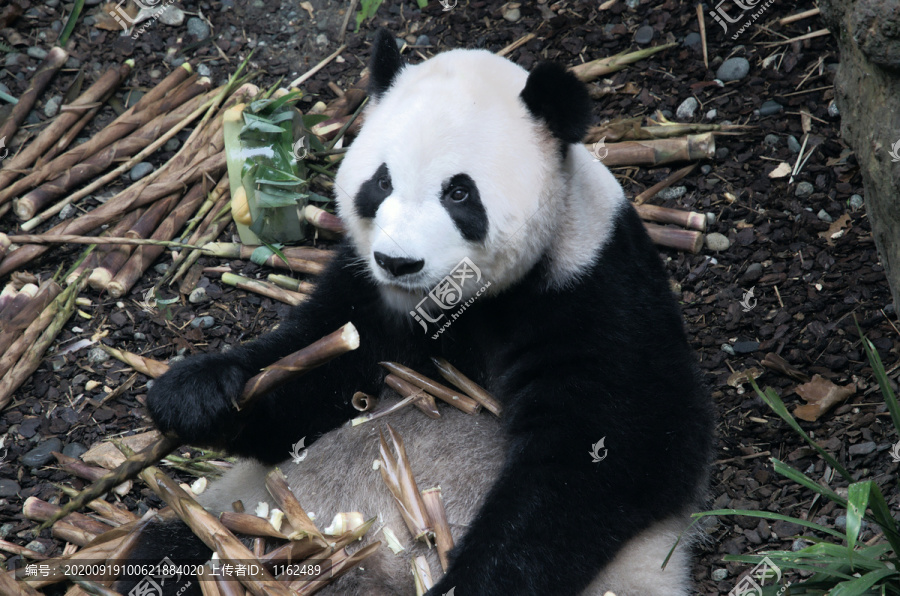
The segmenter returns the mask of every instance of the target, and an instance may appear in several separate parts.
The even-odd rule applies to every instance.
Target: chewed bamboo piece
[[[422,596],[433,587],[434,583],[431,575],[431,571],[426,557],[422,555],[415,557],[412,561],[412,571],[414,579],[414,584],[417,596]]]
[[[351,323],[347,323],[343,327],[302,349],[268,366],[248,381],[242,394],[235,405],[239,411],[250,406],[261,396],[291,379],[301,375],[341,355],[359,347],[359,333]],[[182,442],[176,437],[167,436],[140,452],[127,458],[123,464],[101,478],[60,509],[59,513],[45,523],[43,527],[47,527],[65,515],[79,509],[119,484],[136,476],[149,465],[158,461],[175,450]]]
[[[441,488],[435,487],[422,492],[423,501],[434,531],[436,547],[438,552],[440,562],[443,570],[446,571],[449,565],[449,551],[453,548],[454,544],[442,499]]]
[[[423,389],[432,395],[469,414],[475,414],[480,411],[481,405],[471,397],[455,391],[427,377],[400,364],[392,362],[381,362],[380,365],[391,373],[412,384]]]
[[[642,204],[634,206],[642,220],[667,224],[675,224],[683,227],[702,232],[707,230],[707,218],[705,214],[691,211],[686,211],[658,206]]]
[[[430,418],[435,419],[440,418],[440,414],[437,409],[434,396],[393,374],[388,374],[385,379],[385,384],[396,391],[404,398],[414,397],[413,404]]]
[[[605,149],[609,152],[601,161],[608,167],[629,165],[638,166],[658,166],[676,162],[683,162],[710,159],[715,155],[715,140],[712,133],[705,133],[678,138],[674,138],[638,141],[628,141],[606,144]],[[594,149],[592,145],[585,145],[590,150]]]
[[[702,248],[704,239],[704,235],[697,231],[672,228],[657,225],[650,223],[644,223],[644,226],[653,242],[657,244],[697,254]]]
[[[164,362],[144,357],[134,353],[121,350],[102,344],[98,344],[102,349],[118,360],[126,364],[135,370],[149,377],[156,378],[167,372],[169,365]]]
[[[277,274],[269,274],[267,277],[268,281],[282,288],[307,295],[311,294],[315,288],[315,284],[299,280],[285,275]]]
[[[644,49],[629,53],[625,53],[605,58],[598,59],[572,67],[569,70],[584,83],[590,82],[604,75],[619,71],[623,69],[630,64],[647,58],[657,53],[679,45],[673,43]]]
[[[486,390],[466,376],[452,365],[446,359],[431,357],[433,363],[444,378],[469,396],[477,401],[496,416],[500,417],[502,412],[502,406],[498,400]]]
[[[316,227],[325,230],[338,234],[343,234],[345,230],[342,220],[337,216],[312,205],[308,205],[304,207],[303,214],[306,220]]]
[[[383,478],[400,510],[401,514],[411,533],[418,540],[424,540],[430,547],[433,530],[411,469],[403,441],[388,423],[387,428],[393,449],[389,448],[383,433],[379,431],[380,470]]]
[[[285,540],[289,539],[286,535],[272,525],[270,521],[258,516],[245,513],[229,512],[225,511],[219,515],[219,520],[230,530],[234,532],[252,536],[277,538]]]
[[[306,295],[297,293],[260,280],[257,280],[231,273],[222,273],[222,282],[240,289],[258,294],[292,305],[297,305],[308,298]]]
[[[323,546],[327,545],[325,539],[292,493],[283,474],[280,469],[276,467],[266,476],[265,483],[268,492],[276,502],[293,528],[293,533],[287,537],[292,540],[309,537],[319,542]]]

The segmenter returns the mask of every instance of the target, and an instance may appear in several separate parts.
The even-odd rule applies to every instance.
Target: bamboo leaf
[[[269,120],[250,113],[246,111],[242,113],[245,125],[241,130],[241,136],[242,136],[249,132],[275,133],[279,134],[284,130],[280,126],[273,124]]]
[[[692,514],[692,517],[699,519],[703,517],[717,515],[740,515],[779,521],[785,521],[799,525],[843,539],[844,535],[838,531],[809,521],[771,512],[733,509],[720,509]]]
[[[327,120],[328,120],[328,116],[323,114],[307,114],[302,116],[302,121],[305,128],[309,129],[318,124]]]
[[[870,481],[851,484],[848,489],[848,504],[846,518],[846,527],[847,543],[850,548],[855,548],[857,539],[860,531],[862,522],[867,507],[871,486],[874,484]]]
[[[867,593],[870,588],[881,581],[891,576],[898,576],[898,571],[887,568],[883,568],[865,574],[860,577],[837,584],[829,593],[830,596],[860,596]]]
[[[873,344],[865,337],[857,321],[855,321],[864,348],[869,362],[873,369],[873,373],[878,383],[890,413],[893,424],[898,433],[900,433],[900,405],[890,384],[884,366],[878,353],[875,349]]]

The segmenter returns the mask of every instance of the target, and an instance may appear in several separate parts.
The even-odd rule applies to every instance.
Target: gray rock
[[[705,116],[706,120],[710,121],[714,121],[717,117],[718,114],[716,109],[712,109],[707,112]]]
[[[89,6],[98,5],[103,0],[86,0],[85,4]]]
[[[791,548],[792,551],[795,552],[802,550],[807,547],[811,545],[811,543],[801,538],[798,538],[793,541]]]
[[[521,11],[517,8],[509,8],[504,10],[502,15],[504,19],[510,22],[517,22],[521,17]]]
[[[857,456],[870,454],[870,453],[874,452],[877,447],[876,443],[870,441],[856,444],[849,447],[848,452],[851,455],[855,455]]]
[[[710,174],[712,170],[712,166],[708,165],[709,164],[704,164],[701,168],[701,173],[705,175],[706,175]]]
[[[699,107],[699,101],[693,97],[689,97],[680,104],[676,111],[676,118],[680,120],[689,120],[693,119],[696,112]]]
[[[744,273],[741,277],[741,281],[746,282],[754,282],[759,279],[762,275],[763,271],[763,266],[759,263],[751,263],[747,268]]]
[[[810,196],[814,192],[814,188],[812,184],[804,181],[799,183],[795,191],[795,196],[801,198],[805,198]]]
[[[69,57],[65,64],[65,67],[71,69],[76,69],[81,67],[81,60],[74,57]]]
[[[159,263],[155,265],[154,264],[154,269],[157,273],[162,274],[166,273],[170,267],[170,263]]]
[[[640,0],[626,0],[625,3],[627,7],[628,8],[632,10],[637,9],[640,4]]]
[[[36,447],[22,456],[21,463],[26,466],[33,467],[38,467],[47,463],[53,459],[51,452],[62,450],[62,441],[55,437],[42,442]]]
[[[75,214],[76,210],[75,206],[68,202],[62,209],[58,215],[58,218],[62,220],[67,219],[71,217]]]
[[[656,195],[663,200],[674,200],[679,198],[687,192],[687,188],[684,186],[678,186],[674,187],[669,187],[662,190]]]
[[[162,75],[162,71],[159,69],[151,69],[148,74],[153,79],[159,79]]]
[[[426,35],[422,34],[424,35],[419,35],[416,40],[415,45],[420,46],[426,46],[430,45],[430,38]]]
[[[769,134],[765,136],[764,141],[765,144],[771,146],[777,146],[780,142],[780,136],[773,134]]]
[[[190,292],[189,298],[189,302],[193,304],[200,304],[208,301],[209,299],[205,289],[201,287],[197,287]]]
[[[818,212],[817,217],[821,220],[828,223],[832,223],[834,221],[832,217],[823,209],[822,209]]]
[[[135,332],[133,335],[134,340],[137,341],[145,341],[146,339],[146,335],[140,332]]]
[[[47,551],[47,545],[42,542],[38,540],[33,540],[24,546],[24,547],[44,555]]]
[[[735,57],[724,61],[717,70],[716,77],[724,82],[743,80],[749,73],[750,69],[750,63],[746,58],[740,57]]]
[[[850,197],[849,201],[849,205],[855,210],[857,210],[863,207],[864,203],[863,197],[857,194],[855,194]]]
[[[59,5],[60,1],[61,0],[45,0],[44,4],[48,7],[53,8],[57,7]]]
[[[52,97],[46,101],[43,110],[44,114],[49,118],[52,118],[58,114],[62,101],[63,97],[58,95]]]
[[[164,146],[164,150],[170,152],[174,152],[178,150],[181,144],[181,142],[177,137],[173,137],[166,142]]]
[[[159,15],[159,20],[164,24],[170,26],[179,26],[184,22],[185,14],[180,8],[172,4],[170,4],[165,6]]]
[[[322,33],[321,33],[316,36],[315,41],[316,45],[321,46],[327,46],[329,42],[329,40],[326,34]]]
[[[746,354],[754,352],[759,348],[759,342],[753,341],[738,341],[733,344],[733,349],[736,354]]]
[[[5,67],[11,67],[16,66],[22,63],[22,54],[18,53],[11,53],[6,55],[4,62]]]
[[[720,349],[727,354],[733,356],[735,355],[735,352],[731,345],[726,343],[721,345]]]
[[[768,100],[763,103],[759,110],[760,117],[765,117],[779,113],[783,110],[783,106],[779,103],[772,100]]]
[[[194,328],[205,329],[212,327],[215,323],[214,317],[206,315],[208,316],[197,317],[191,321],[190,326]]]
[[[635,43],[642,45],[649,44],[655,36],[655,32],[654,28],[648,25],[646,25],[637,29],[635,33],[634,38]]]
[[[48,53],[47,51],[41,48],[37,47],[29,47],[26,52],[29,57],[41,60],[45,59]]]
[[[799,153],[801,149],[801,145],[797,139],[793,135],[789,135],[787,139],[787,145],[790,151],[795,154]]]
[[[16,497],[21,488],[18,483],[10,479],[0,478],[0,498]]]
[[[93,347],[88,353],[87,357],[89,362],[93,364],[101,364],[109,360],[112,357],[105,351],[99,347]]]
[[[205,64],[200,64],[197,68],[197,72],[199,76],[204,77],[210,77],[211,73],[209,66]]]
[[[168,360],[168,364],[172,365],[178,362],[182,361],[186,359],[186,356],[182,354],[179,354],[175,356]]]
[[[700,34],[695,32],[691,32],[684,38],[683,44],[688,47],[692,47],[699,46],[702,42]]]
[[[718,252],[726,250],[730,247],[730,242],[727,237],[720,233],[714,232],[706,236],[706,244],[708,249],[715,252]]]
[[[62,453],[70,457],[77,458],[79,457],[87,451],[87,448],[83,445],[77,442],[71,442],[63,448]]]
[[[829,104],[827,108],[828,115],[833,118],[836,118],[840,116],[840,111],[837,105],[833,99]]]
[[[203,20],[198,17],[192,17],[187,20],[187,31],[189,36],[192,36],[199,40],[209,37],[210,33],[209,25]]]
[[[706,214],[707,222],[707,226],[711,226],[716,223],[716,214],[712,212],[707,212]]]
[[[140,91],[133,91],[128,94],[125,103],[126,107],[130,108],[131,107],[140,101],[144,94]]]
[[[15,524],[10,523],[6,523],[0,526],[0,539],[5,539],[11,534]]]
[[[711,575],[711,579],[718,582],[725,580],[728,576],[728,571],[723,568],[719,568],[712,571]]]
[[[716,158],[720,160],[727,158],[730,153],[729,147],[720,147],[716,149]]]
[[[153,172],[155,168],[151,163],[147,162],[142,162],[135,165],[130,171],[129,175],[132,181],[136,181],[144,177]]]
[[[395,41],[398,47],[401,51],[406,44],[406,41],[402,38],[397,37],[396,39],[395,37]]]

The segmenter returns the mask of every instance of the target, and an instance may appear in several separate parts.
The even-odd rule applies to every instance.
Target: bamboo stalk
[[[144,357],[134,353],[121,350],[102,344],[98,344],[101,348],[115,358],[128,365],[136,371],[152,378],[158,378],[168,370],[169,365],[164,362]]]
[[[76,458],[72,458],[61,453],[53,452],[53,454],[59,464],[59,468],[78,478],[84,479],[94,483],[109,473],[106,469],[88,464],[80,459]],[[126,495],[132,489],[132,483],[129,479],[108,489],[120,496]],[[102,496],[103,492],[96,496]]]
[[[408,528],[417,541],[423,539],[430,547],[430,538],[433,534],[433,530],[412,472],[403,441],[388,423],[387,427],[393,450],[389,448],[383,433],[379,430],[379,439],[380,469],[383,479],[393,496],[395,501]]]
[[[66,278],[67,285],[72,283],[81,276],[82,272],[90,270],[91,271],[97,266],[101,258],[101,254],[105,255],[107,251],[104,245],[100,245],[93,243],[95,248]],[[139,208],[124,215],[115,226],[109,228],[101,233],[101,237],[114,237],[124,235],[144,212],[144,208]],[[105,248],[97,248],[103,246]]]
[[[652,198],[663,189],[668,187],[685,177],[695,169],[697,164],[693,163],[672,173],[668,177],[639,194],[634,199],[634,204],[639,205]]]
[[[222,273],[222,282],[243,290],[255,293],[292,305],[297,305],[304,301],[308,296],[296,293],[262,281],[249,278],[231,273]]]
[[[223,596],[218,588],[218,584],[215,576],[206,564],[200,567],[197,579],[199,585],[203,596]]]
[[[340,329],[267,367],[248,381],[242,394],[235,405],[238,410],[250,407],[261,395],[290,380],[347,352],[357,349],[359,345],[359,333],[351,323],[347,323]],[[164,437],[139,453],[129,457],[113,471],[105,475],[60,509],[60,515],[64,515],[76,510],[123,482],[135,477],[143,469],[174,451],[180,444],[180,439],[173,437]],[[45,523],[44,527],[59,518],[55,518]]]
[[[22,582],[18,582],[12,577],[11,573],[4,570],[0,570],[0,593],[11,596],[41,596],[39,592]]]
[[[380,365],[391,373],[412,384],[423,389],[432,395],[469,414],[475,414],[480,411],[481,405],[470,397],[455,391],[409,368],[394,362],[381,362]]]
[[[422,493],[423,500],[426,512],[432,524],[435,536],[435,541],[438,554],[442,569],[446,572],[449,565],[449,558],[448,553],[454,547],[454,542],[443,503],[440,486],[424,490]]]
[[[132,523],[137,522],[140,518],[126,509],[118,507],[102,499],[96,499],[86,504],[86,506],[94,511],[104,519],[109,524],[117,527]],[[60,485],[59,487],[67,496],[72,497],[77,495],[79,491],[64,485]],[[54,453],[54,456],[63,455]]]
[[[32,300],[38,292],[38,286],[32,283],[27,283],[10,299],[9,303],[5,309],[2,317],[0,317],[0,322],[4,322],[4,329],[9,321],[14,318],[18,318],[19,314]]]
[[[715,154],[715,140],[712,132],[696,135],[689,135],[683,138],[663,139],[640,141],[627,141],[605,145],[609,152],[603,160],[604,164],[609,167],[628,165],[658,166],[676,162],[693,161],[712,158]]]
[[[27,286],[22,289],[10,305],[0,317],[0,359],[0,377],[8,370],[13,355],[16,351],[20,355],[31,346],[22,342],[23,330],[27,333],[37,319],[41,319],[41,315],[56,299],[63,290],[53,279],[47,279],[37,290],[19,309],[16,305],[16,300],[20,297],[28,299],[32,290],[25,291]],[[33,336],[32,341],[37,337]],[[46,321],[46,316],[42,318]]]
[[[749,127],[741,125],[726,125],[703,123],[672,123],[659,125],[641,126],[636,123],[632,126],[626,126],[627,122],[616,121],[603,125],[591,127],[585,137],[583,143],[588,144],[593,143],[605,138],[606,143],[625,141],[654,140],[680,137],[693,134],[702,134],[712,132],[721,133],[738,134]]]
[[[18,292],[13,283],[11,282],[6,284],[0,294],[0,317],[2,317],[4,309],[10,304],[17,294]],[[0,233],[0,249],[2,249],[3,245],[2,243],[5,238],[8,243],[8,237],[4,234]],[[278,276],[282,278],[286,276]]]
[[[423,395],[428,395],[420,389],[419,392],[414,393],[393,404],[386,408],[369,412],[362,416],[357,417],[351,420],[351,425],[355,426],[381,418],[391,414],[417,402],[423,399]]]
[[[249,260],[256,249],[261,246],[246,245],[234,243],[218,242],[210,242],[205,244],[203,248],[210,251],[211,255],[223,258]],[[323,264],[329,263],[334,255],[334,251],[307,247],[287,246],[280,249],[285,256]]]
[[[433,587],[434,583],[431,574],[427,559],[424,555],[416,556],[412,561],[412,571],[414,579],[414,583],[417,596],[422,596]]]
[[[178,68],[133,106],[88,140],[46,163],[37,170],[17,181],[6,189],[0,190],[0,204],[17,196],[22,192],[34,187],[48,178],[81,162],[103,148],[135,130],[158,115],[162,109],[169,110],[174,108],[173,99],[187,99],[188,89],[195,89],[198,94],[203,89],[201,84],[187,83],[176,93],[168,93],[190,76],[190,66],[186,63]]]
[[[285,534],[275,528],[268,520],[258,516],[245,513],[230,512],[226,511],[219,514],[219,519],[225,527],[234,532],[246,535],[259,537],[263,536],[287,540],[288,538]]]
[[[201,246],[219,237],[232,220],[230,206],[230,190],[226,189],[220,201],[223,205],[218,209],[219,203],[217,201],[217,211],[213,212],[208,225],[201,224],[189,243],[195,246]],[[173,284],[185,274],[194,265],[201,255],[201,250],[189,250],[183,252],[176,261],[177,269],[174,264],[170,270],[176,270],[169,280],[169,285]],[[159,283],[161,285],[169,274],[168,272]]]
[[[704,239],[704,235],[696,231],[670,228],[649,223],[644,223],[644,226],[648,233],[651,239],[655,244],[697,254],[702,247]]]
[[[604,75],[619,71],[631,64],[652,56],[657,53],[668,49],[677,46],[677,42],[648,48],[633,52],[620,54],[605,58],[598,59],[569,68],[571,72],[582,81],[586,83],[594,80]]]
[[[291,540],[297,540],[304,537],[308,537],[319,542],[321,546],[327,545],[324,537],[309,517],[292,492],[283,473],[276,467],[266,475],[265,484],[268,491],[285,515],[293,528],[293,533],[287,537]]]
[[[0,539],[0,551],[6,552],[34,560],[46,560],[48,557],[38,552],[4,540]]]
[[[434,396],[400,378],[392,374],[388,374],[384,380],[385,384],[392,388],[404,398],[415,397],[412,404],[422,411],[430,418],[435,419],[440,418],[440,414],[437,409]]]
[[[84,111],[79,109],[106,100],[129,74],[134,66],[134,59],[128,59],[119,68],[106,71],[95,83],[69,105],[75,111],[63,111],[26,147],[8,161],[3,162],[3,167],[0,171],[0,189],[9,186],[19,175],[52,149],[63,134],[75,127],[83,119]],[[87,109],[90,114],[99,110],[99,105],[94,108]]]
[[[45,521],[51,518],[54,514],[60,510],[60,507],[32,496],[26,499],[23,505],[23,514],[26,518],[37,521]],[[73,512],[60,519],[80,529],[95,535],[99,535],[111,529],[110,525],[103,523],[85,515],[77,512]]]
[[[102,542],[96,543],[104,537],[98,536],[94,544],[90,544],[71,554],[41,561],[48,567],[48,575],[32,576],[23,577],[23,584],[28,585],[33,588],[41,588],[68,580],[62,569],[64,565],[80,562],[93,563],[106,560],[119,546],[127,536],[119,528],[108,531],[107,534],[117,533],[122,535]]]
[[[309,282],[302,281],[291,277],[279,274],[269,274],[267,277],[268,280],[276,285],[285,289],[309,295],[313,292],[315,285]]]
[[[313,578],[305,580],[300,580],[291,584],[291,588],[296,590],[296,596],[310,596],[325,587],[332,581],[343,575],[360,564],[364,560],[373,554],[380,546],[381,542],[375,542],[346,557],[346,550],[337,551],[344,554],[333,558],[333,563],[328,570],[330,577],[329,581],[324,581]]]
[[[638,204],[634,206],[642,220],[667,224],[675,224],[686,228],[703,232],[707,226],[707,219],[705,214],[695,212],[668,208],[659,206]]]
[[[21,94],[6,120],[0,126],[0,139],[7,139],[12,140],[22,122],[31,111],[38,97],[56,73],[64,64],[68,58],[68,53],[60,47],[53,47],[48,53],[30,81],[25,91]],[[0,198],[0,203],[5,202]]]
[[[486,390],[463,374],[445,359],[441,358],[432,357],[431,360],[445,380],[453,384],[467,395],[477,401],[486,409],[500,418],[502,411],[502,406],[498,400]]]
[[[88,531],[75,525],[62,520],[60,520],[51,525],[51,536],[57,539],[75,544],[78,546],[85,546],[96,538],[97,534]]]
[[[306,220],[314,226],[321,229],[338,234],[345,234],[345,229],[342,220],[337,216],[312,205],[306,205],[303,211],[303,215]]]
[[[81,113],[79,119],[71,126],[64,130],[57,141],[44,153],[37,158],[32,166],[32,170],[36,170],[41,168],[67,149],[78,136],[79,133],[92,121],[94,117],[101,109],[110,96],[105,97],[93,107]]]

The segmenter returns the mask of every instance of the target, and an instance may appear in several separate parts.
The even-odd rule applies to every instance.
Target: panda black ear
[[[519,95],[532,115],[546,123],[553,135],[566,143],[579,143],[585,135],[590,122],[591,112],[591,103],[589,94],[584,84],[562,66],[555,63],[545,62],[537,65],[529,74],[525,87]]]
[[[394,37],[387,29],[381,28],[376,31],[369,66],[370,73],[369,92],[370,96],[377,99],[387,91],[399,70],[404,66]]]

